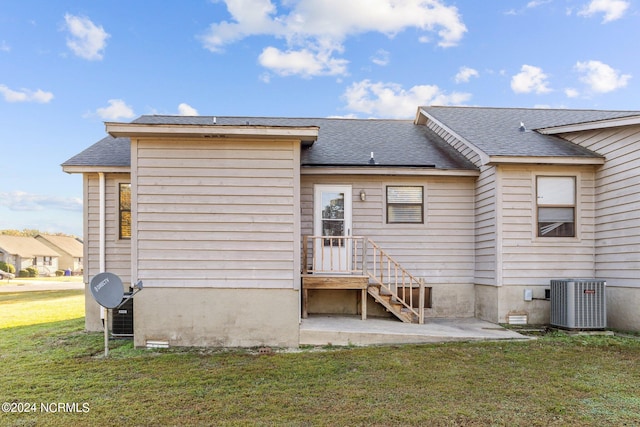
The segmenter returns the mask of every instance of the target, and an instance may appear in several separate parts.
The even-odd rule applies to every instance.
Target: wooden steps
[[[389,292],[387,291],[378,284],[370,284],[367,290],[368,294],[372,296],[376,302],[382,305],[390,312],[403,322],[408,323],[417,323],[417,319],[415,319],[415,315],[409,311],[409,309],[405,308],[402,303]]]

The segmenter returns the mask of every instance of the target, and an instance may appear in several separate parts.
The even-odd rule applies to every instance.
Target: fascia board
[[[477,170],[452,170],[427,168],[407,167],[353,167],[331,166],[302,166],[300,170],[301,175],[373,175],[400,176],[468,176],[477,177],[481,173]]]
[[[129,166],[94,166],[72,165],[63,165],[62,168],[63,171],[70,174],[77,173],[96,173],[100,172],[107,173],[130,173],[131,170]]]
[[[541,164],[564,165],[601,165],[605,163],[606,159],[603,157],[555,157],[533,156],[490,156],[488,164],[490,165],[503,164]]]
[[[319,126],[298,127],[242,126],[212,125],[177,125],[149,124],[106,122],[105,125],[107,133],[114,137],[170,137],[174,136],[189,137],[209,137],[213,138],[236,137],[291,139],[306,141],[314,141],[318,138]]]
[[[640,115],[603,120],[585,123],[572,124],[536,129],[537,132],[548,135],[584,131],[602,129],[616,127],[636,125],[640,125]]]

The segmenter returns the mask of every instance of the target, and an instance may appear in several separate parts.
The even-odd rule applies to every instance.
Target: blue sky
[[[639,6],[632,0],[347,0],[231,0],[147,1],[101,0],[85,1],[5,0],[0,8],[0,229],[36,229],[82,236],[82,178],[62,172],[60,164],[105,136],[103,121],[129,121],[142,114],[163,114],[316,117],[413,118],[419,104],[640,110],[640,56],[636,50],[640,33]]]

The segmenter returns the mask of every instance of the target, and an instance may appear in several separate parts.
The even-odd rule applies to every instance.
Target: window
[[[422,224],[424,221],[423,186],[387,186],[387,224],[398,223],[413,223]]]
[[[51,266],[53,265],[52,258],[51,256],[44,256],[43,259],[43,265],[47,266]]]
[[[345,236],[345,194],[342,192],[326,192],[322,191],[322,236]],[[339,245],[342,240],[324,239],[324,246],[328,246]]]
[[[131,183],[119,183],[119,235],[120,239],[131,239]]]
[[[537,219],[538,237],[575,237],[576,177],[563,177],[539,176],[537,179]]]

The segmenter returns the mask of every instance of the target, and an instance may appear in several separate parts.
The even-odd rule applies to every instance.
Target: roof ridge
[[[597,112],[601,113],[605,112],[614,113],[631,113],[635,115],[640,115],[640,110],[627,110],[597,109],[593,108],[589,109],[583,108],[556,108],[548,107],[550,108],[527,107],[502,107],[484,106],[446,105],[442,106],[436,105],[431,105],[427,106],[422,106],[418,108],[425,109],[445,108],[450,109],[466,109],[489,110],[509,110],[513,111],[517,110],[538,111],[555,111],[559,112],[563,111],[568,112]]]
[[[205,119],[210,118],[241,119],[247,118],[277,120],[333,120],[356,121],[382,121],[405,122],[413,122],[413,119],[407,118],[408,119],[388,118],[364,118],[342,117],[327,117],[297,116],[293,117],[289,116],[269,116],[259,115],[255,116],[247,115],[198,115],[190,116],[175,114],[143,114],[132,120],[134,121],[138,120],[144,117],[150,117],[161,118],[165,117],[170,118],[201,118]]]

